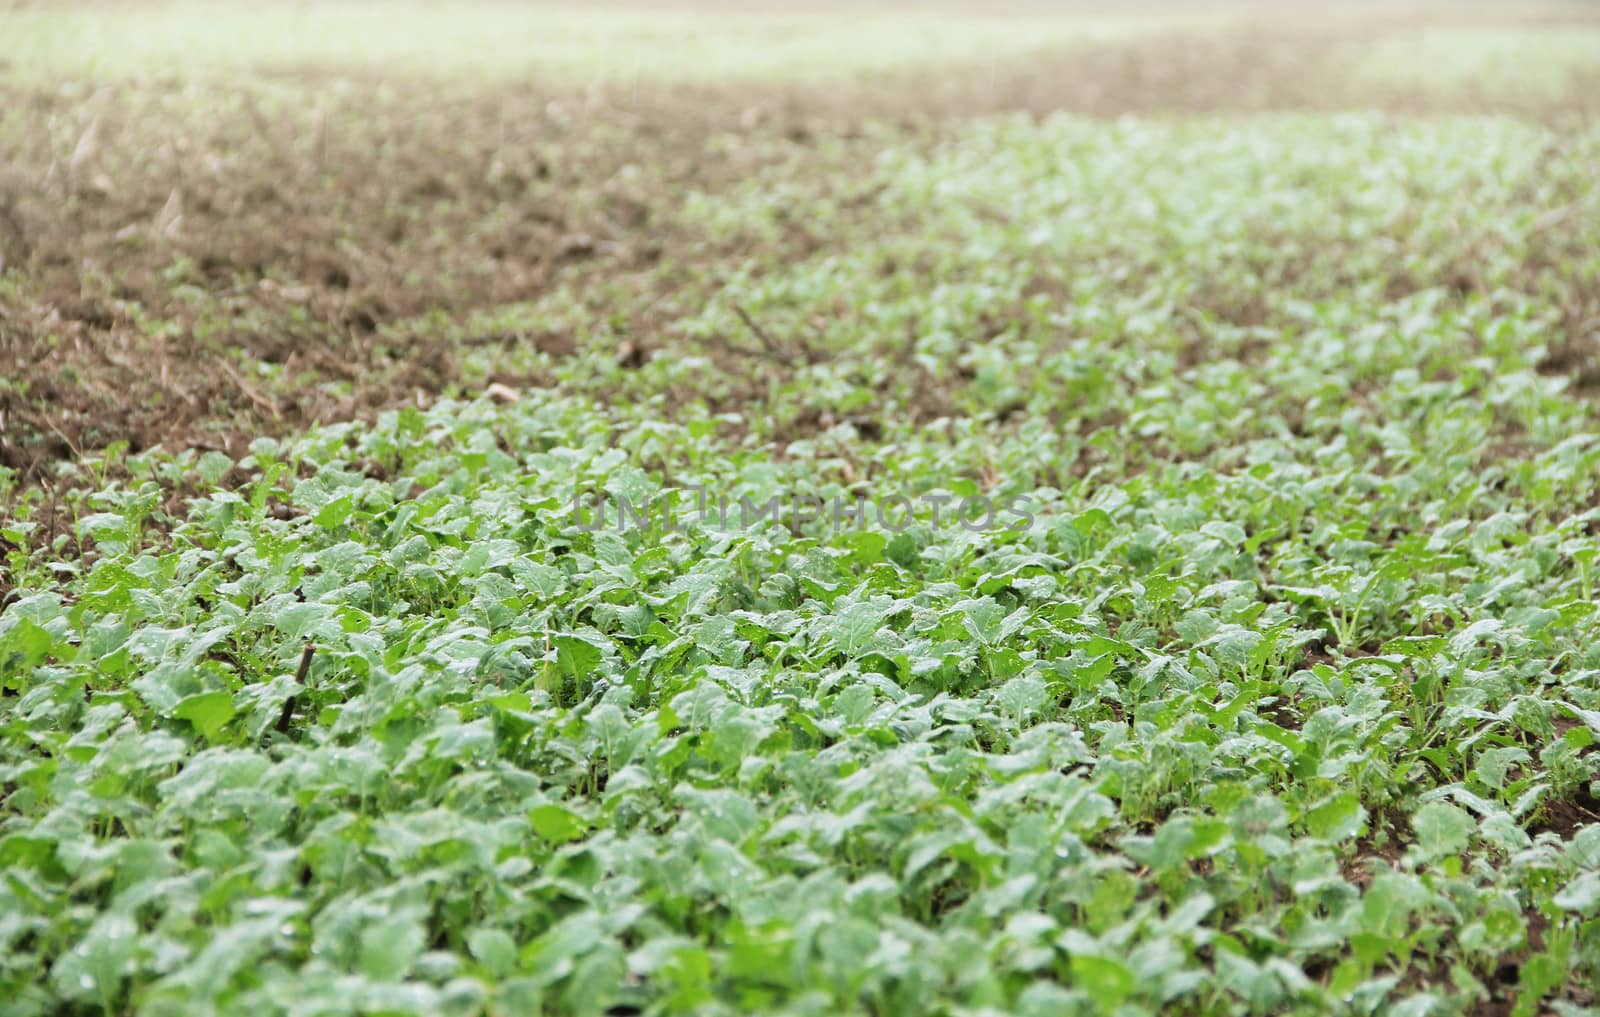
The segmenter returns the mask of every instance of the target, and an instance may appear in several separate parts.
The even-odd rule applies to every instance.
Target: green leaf
[[[893,606],[892,598],[883,597],[842,606],[833,617],[829,632],[834,643],[840,652],[850,657],[857,656],[873,646],[880,626]]]
[[[1358,836],[1364,824],[1366,815],[1357,792],[1351,791],[1332,798],[1310,811],[1306,816],[1307,831],[1313,836],[1331,842],[1343,841]]]
[[[353,496],[346,494],[331,500],[314,515],[313,520],[318,526],[327,529],[333,528],[344,525],[355,511],[355,501]]]
[[[223,728],[236,714],[232,695],[221,690],[189,696],[179,701],[171,713],[176,718],[190,721],[207,741],[214,741]]]
[[[505,931],[497,928],[477,928],[468,934],[467,943],[470,952],[493,978],[503,978],[515,970],[518,952],[515,942]]]
[[[1459,807],[1443,802],[1432,802],[1421,807],[1413,818],[1413,827],[1418,839],[1418,847],[1426,857],[1436,859],[1449,855],[1458,854],[1466,848],[1477,824],[1471,815]]]
[[[1553,903],[1564,910],[1588,913],[1600,908],[1600,872],[1588,872],[1576,878],[1554,896]]]
[[[522,557],[513,559],[508,565],[512,575],[519,585],[542,600],[549,600],[559,595],[565,587],[565,575],[557,568]]]
[[[26,618],[19,618],[0,638],[0,674],[32,668],[44,661],[56,643],[50,632]]]
[[[117,912],[107,912],[98,917],[72,948],[64,953],[51,971],[51,981],[64,998],[104,1001],[115,999],[123,980],[129,973],[140,944],[140,933],[131,916]]]
[[[359,944],[359,967],[364,975],[376,982],[387,982],[399,980],[409,971],[426,946],[426,935],[421,923],[408,915],[395,915],[368,926],[361,932]]]
[[[1133,971],[1120,961],[1110,957],[1087,954],[1076,954],[1071,957],[1070,966],[1074,982],[1084,990],[1094,1002],[1104,1009],[1112,1009],[1118,1006],[1133,993],[1136,983]]]
[[[526,692],[510,692],[489,697],[488,702],[497,709],[508,712],[526,713],[532,709],[532,699]]]
[[[299,641],[311,636],[321,635],[324,626],[333,615],[333,608],[325,604],[312,602],[288,604],[277,611],[273,619],[274,625],[293,641]]]
[[[571,635],[558,635],[553,640],[557,654],[557,663],[562,672],[572,677],[580,683],[586,680],[600,664],[603,658],[602,650],[587,639]]]
[[[579,839],[585,835],[588,827],[577,814],[560,805],[551,803],[537,806],[530,810],[529,819],[536,833],[543,839],[556,843],[563,843]]]

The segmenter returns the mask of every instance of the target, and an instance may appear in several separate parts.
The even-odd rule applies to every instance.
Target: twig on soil
[[[909,362],[915,359],[919,337],[919,329],[920,325],[918,316],[912,315],[906,319],[905,328],[905,342],[899,358],[904,362]]]
[[[84,458],[84,454],[75,441],[70,437],[55,423],[46,418],[43,422],[46,428],[60,438],[72,453],[75,459],[80,460]]]
[[[719,337],[716,343],[729,352],[746,357],[768,360],[786,367],[795,367],[794,362],[791,358],[762,349],[745,346],[724,338]]]
[[[1575,201],[1546,211],[1535,220],[1530,229],[1530,233],[1539,234],[1562,224],[1572,217],[1579,209],[1580,202]]]
[[[47,546],[53,545],[56,529],[57,496],[54,486],[41,477],[40,482],[50,497],[48,518],[46,522],[45,533],[45,542]]]
[[[280,410],[276,402],[270,399],[257,390],[230,365],[226,361],[218,360],[218,367],[251,402],[268,414],[275,420],[281,418]]]
[[[315,643],[308,640],[304,647],[295,677],[295,683],[303,687],[307,679],[316,648]],[[285,701],[274,729],[280,733],[287,733],[297,704],[297,696],[291,695]]]
[[[469,336],[461,340],[461,345],[466,346],[504,345],[520,341],[524,338],[522,333],[510,331],[493,331]]]
[[[765,355],[787,366],[794,366],[796,359],[779,345],[773,338],[739,303],[733,303],[732,308],[745,325],[761,342],[765,350]]]

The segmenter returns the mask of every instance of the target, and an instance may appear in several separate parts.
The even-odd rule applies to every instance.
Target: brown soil
[[[0,397],[0,462],[31,477],[50,463],[122,440],[136,451],[157,443],[235,451],[252,435],[289,432],[314,421],[346,419],[445,391],[455,382],[457,348],[501,339],[406,326],[424,312],[450,314],[539,296],[567,271],[633,272],[661,255],[656,209],[691,184],[704,186],[722,164],[701,158],[715,125],[674,109],[671,115],[609,120],[604,110],[581,110],[579,127],[552,100],[505,93],[442,101],[379,82],[323,94],[320,111],[263,112],[249,87],[220,101],[246,110],[240,117],[209,120],[169,112],[147,90],[96,94],[83,166],[63,166],[44,138],[0,182],[11,220],[27,238],[22,299],[0,309],[0,357],[13,366]],[[34,90],[11,97],[35,109],[41,122],[82,111],[83,96]],[[572,348],[567,336],[518,337],[560,355]]]
[[[1584,828],[1600,822],[1600,799],[1595,796],[1587,785],[1580,785],[1563,797],[1550,800],[1541,805],[1539,818],[1527,827],[1530,834],[1553,832],[1563,840],[1569,840]]]

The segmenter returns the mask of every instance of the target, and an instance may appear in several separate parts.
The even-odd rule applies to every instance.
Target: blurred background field
[[[0,67],[22,77],[173,78],[301,71],[535,81],[546,84],[820,83],[858,76],[972,63],[1002,65],[1031,57],[1070,63],[1076,50],[1112,42],[1179,34],[1203,37],[1255,30],[1303,37],[1339,54],[1351,76],[1374,86],[1468,87],[1483,94],[1532,88],[1549,95],[1595,73],[1600,57],[1600,28],[1590,7],[1581,3],[1352,5],[1163,3],[1100,5],[1083,3],[847,4],[829,0],[805,4],[696,2],[557,4],[480,0],[456,5],[405,0],[395,3],[193,0],[13,4],[0,8],[0,36],[6,40]]]
[[[271,0],[266,4],[186,2],[75,7],[26,7],[3,14],[11,64],[26,74],[123,77],[307,70],[533,79],[547,83],[642,82],[811,81],[864,71],[882,71],[976,58],[1003,60],[1049,47],[1115,38],[1151,25],[1191,19],[1169,13],[1125,16],[1007,12],[975,5],[967,10],[906,5],[655,4],[550,5],[477,0],[467,3],[300,3]]]

